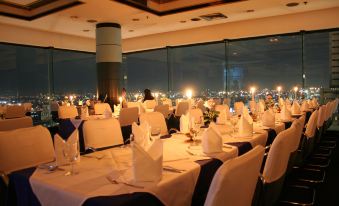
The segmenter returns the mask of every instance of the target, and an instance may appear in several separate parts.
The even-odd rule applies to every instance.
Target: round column
[[[121,28],[120,24],[114,23],[98,23],[96,26],[96,54],[97,76],[97,87],[98,95],[99,99],[108,103],[109,103],[113,109],[113,105],[118,103],[118,97],[120,89],[120,82],[122,57],[121,40]]]

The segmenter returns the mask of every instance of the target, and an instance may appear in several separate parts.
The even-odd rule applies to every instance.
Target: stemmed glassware
[[[235,134],[235,129],[236,125],[238,122],[238,116],[236,115],[232,115],[232,118],[231,116],[230,121],[233,127],[233,132],[231,133]]]
[[[65,173],[65,176],[71,176],[77,174],[74,170],[74,166],[75,162],[79,157],[79,146],[78,142],[66,142],[63,149],[63,154],[65,158],[69,161],[70,165],[70,170]]]

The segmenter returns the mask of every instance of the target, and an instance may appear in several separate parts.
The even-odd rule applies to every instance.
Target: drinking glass
[[[233,127],[233,134],[235,134],[235,128],[238,121],[238,116],[237,115],[233,115],[230,120],[231,123]]]
[[[66,142],[63,149],[63,154],[65,158],[69,161],[70,165],[70,170],[65,173],[66,176],[71,176],[76,174],[74,170],[74,164],[77,159],[78,159],[79,155],[79,146],[78,142],[72,142],[70,143]]]

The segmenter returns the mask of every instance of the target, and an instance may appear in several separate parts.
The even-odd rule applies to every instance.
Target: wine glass
[[[233,134],[235,134],[235,128],[238,121],[238,116],[237,115],[233,115],[230,120],[231,123],[233,127]]]
[[[70,165],[70,171],[67,171],[65,174],[65,176],[71,176],[76,174],[78,174],[74,172],[74,164],[77,159],[78,159],[79,155],[79,146],[78,142],[66,142],[63,149],[63,154],[65,158],[69,161]]]

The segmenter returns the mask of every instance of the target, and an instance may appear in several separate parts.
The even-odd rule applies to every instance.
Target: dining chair
[[[241,115],[244,108],[244,103],[242,102],[235,102],[234,104],[234,108],[235,112],[237,115]]]
[[[206,110],[205,106],[204,105],[204,101],[203,100],[199,100],[197,103],[196,108],[202,109],[200,110],[203,112],[207,111]]]
[[[134,122],[138,123],[138,119],[139,115],[138,113],[139,111],[137,107],[133,107],[129,108],[122,108],[120,111],[119,120],[121,128],[122,127],[130,125]]]
[[[24,117],[26,113],[25,109],[23,105],[8,105],[6,109],[5,118],[8,119],[15,118]]]
[[[163,104],[165,105],[159,105],[155,106],[154,110],[155,112],[159,112],[163,114],[165,118],[168,118],[170,114],[170,112],[169,105],[167,104]]]
[[[104,113],[107,109],[111,114],[112,112],[112,110],[109,104],[107,103],[96,103],[94,106],[95,115],[99,115],[104,114]]]
[[[186,114],[189,109],[189,102],[185,101],[181,101],[180,103],[179,101],[176,107],[175,115],[176,117],[180,117],[181,115]]]
[[[58,111],[58,117],[61,119],[76,118],[74,117],[78,116],[78,113],[77,109],[74,105],[70,106],[64,105],[63,106],[59,106]]]
[[[84,139],[85,149],[92,148],[99,149],[123,144],[123,139],[119,121],[113,118],[108,118],[106,119],[97,119],[89,120],[85,121],[84,125],[83,126],[83,133]]]
[[[203,116],[203,112],[200,110],[202,109],[197,108],[189,110],[189,114],[192,119],[193,117],[195,121],[199,121],[200,123],[200,119],[201,120]],[[201,123],[203,123],[202,121]]]
[[[54,149],[51,135],[47,128],[39,125],[39,126],[32,127],[0,132],[0,171],[5,172],[3,173],[8,174],[11,172],[39,165],[40,164],[53,161],[55,157]]]
[[[148,112],[150,113],[145,113],[141,114],[139,120],[140,118],[140,124],[146,124],[146,122],[150,126],[155,128],[156,127],[160,128],[161,131],[160,132],[161,135],[166,135],[168,134],[168,130],[165,119],[162,113],[158,112]]]
[[[225,205],[240,206],[247,206],[251,205],[256,186],[257,181],[259,176],[260,168],[262,163],[264,152],[264,147],[259,145],[254,148],[245,154],[241,156],[237,157],[225,162],[217,171],[214,176],[208,192],[207,197],[205,201],[205,206],[221,206]]]
[[[22,128],[31,127],[33,126],[33,122],[32,117],[28,116],[23,117],[10,119],[1,120],[0,123],[0,131],[4,131],[17,129]]]
[[[21,104],[24,106],[26,114],[28,112],[31,112],[32,107],[32,103],[28,102]]]
[[[169,105],[167,106],[172,107],[173,106],[172,101],[173,100],[167,98],[163,100],[162,103],[164,105]]]
[[[254,113],[257,109],[257,104],[254,100],[250,100],[252,101],[249,101],[249,107],[251,112]]]
[[[143,104],[146,110],[154,110],[154,109],[157,104],[156,100],[145,100]]]
[[[127,102],[127,108],[137,107],[138,109],[138,113],[140,116],[140,114],[145,112],[141,102]]]

